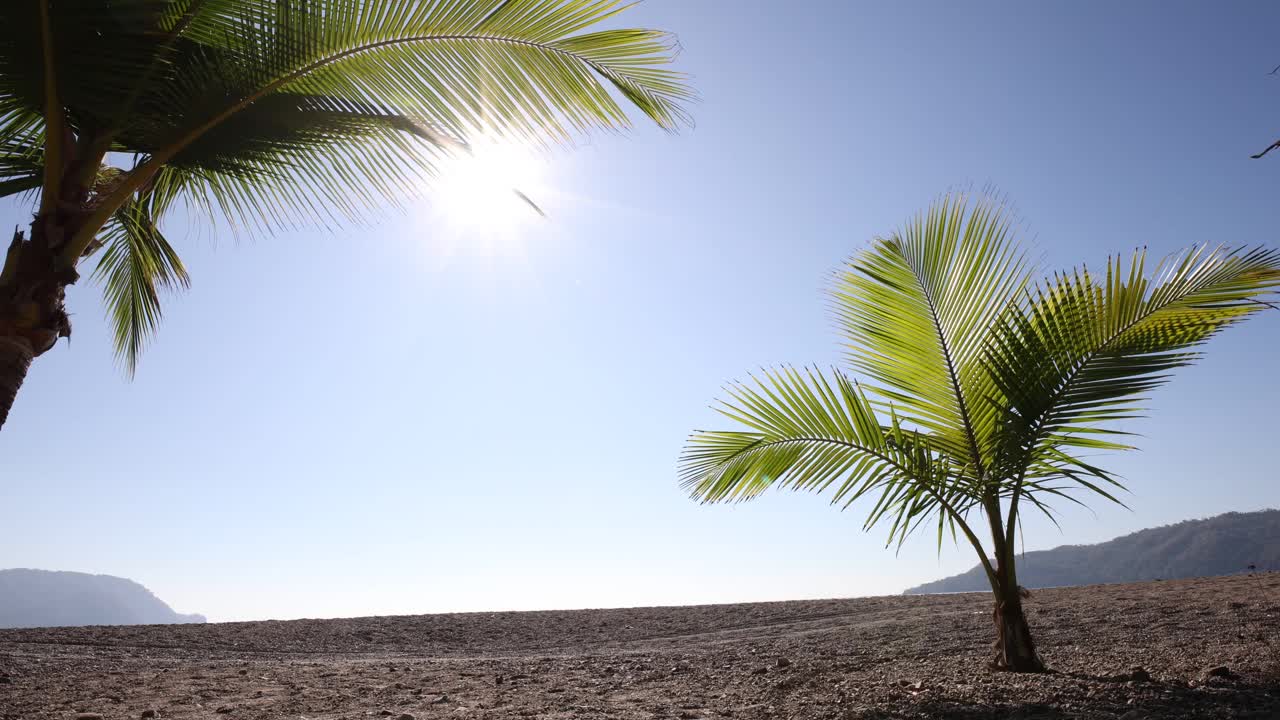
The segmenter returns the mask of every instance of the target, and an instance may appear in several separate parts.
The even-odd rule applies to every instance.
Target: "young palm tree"
[[[79,265],[91,258],[102,283],[118,351],[132,373],[140,349],[160,318],[159,291],[187,284],[187,273],[158,224],[179,200],[195,211],[259,231],[300,220],[359,220],[380,203],[400,201],[423,186],[442,156],[462,150],[476,132],[533,143],[556,142],[593,128],[621,128],[629,123],[623,105],[632,106],[664,128],[673,129],[687,120],[683,106],[692,96],[679,75],[663,67],[673,58],[673,41],[662,31],[590,28],[624,10],[617,0],[5,0],[0,3],[0,196],[37,193],[38,208],[28,233],[16,231],[0,272],[0,426],[33,360],[71,332],[63,291],[79,278]]]
[[[830,294],[850,366],[870,380],[864,387],[839,371],[781,369],[732,387],[718,409],[745,429],[693,433],[681,459],[681,479],[697,500],[712,502],[752,499],[773,486],[828,493],[843,508],[866,496],[874,499],[864,528],[887,522],[891,545],[923,526],[935,529],[939,548],[945,537],[962,538],[976,550],[995,597],[996,648],[992,666],[1015,671],[1044,670],[1024,615],[1015,562],[1015,536],[1023,510],[1030,507],[1053,517],[1050,503],[1082,490],[1113,501],[1117,480],[1080,453],[1129,448],[1113,421],[1134,417],[1143,396],[1197,357],[1194,348],[1222,329],[1266,306],[1258,299],[1280,286],[1280,252],[1265,250],[1195,249],[1160,263],[1148,277],[1142,249],[1128,261],[1112,259],[1100,277],[1082,269],[1034,283],[1008,217],[998,205],[948,196],[896,234],[877,240],[836,274]]]

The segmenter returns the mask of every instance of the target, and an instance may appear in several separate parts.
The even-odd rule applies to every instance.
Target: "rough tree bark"
[[[3,427],[17,394],[26,377],[28,369],[34,356],[30,343],[22,337],[0,337],[0,428]]]
[[[1047,668],[1038,655],[1022,605],[1023,598],[1029,594],[1018,585],[1013,531],[1017,508],[1016,497],[1009,510],[1009,523],[1006,529],[998,495],[993,493],[983,500],[984,511],[990,525],[995,556],[994,569],[988,565],[988,576],[994,595],[993,619],[997,633],[991,667],[998,670],[1033,673],[1047,672]]]
[[[63,236],[66,227],[49,222],[49,218],[37,218],[32,227],[32,237],[28,240],[21,231],[16,232],[5,257],[4,268],[0,275],[0,429],[4,425],[33,360],[53,347],[59,337],[70,337],[70,324],[64,303],[66,287],[78,278],[75,268],[61,266],[49,238]]]
[[[996,591],[996,598],[993,616],[997,634],[992,662],[992,668],[1016,672],[1045,672],[1047,668],[1038,655],[1022,605],[1024,591],[1015,585],[1011,588],[1002,587]]]
[[[1016,672],[1040,673],[1047,670],[1036,649],[1022,604],[1023,599],[1030,595],[1018,584],[1012,539],[1004,536],[999,530],[999,522],[992,522],[996,543],[996,564],[992,587],[995,598],[993,617],[997,635],[991,664],[994,669]]]

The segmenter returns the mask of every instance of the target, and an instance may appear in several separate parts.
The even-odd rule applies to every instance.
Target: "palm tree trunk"
[[[997,634],[992,662],[992,668],[1016,672],[1044,673],[1047,669],[1038,655],[1022,605],[1022,589],[1014,584],[1002,582],[1000,588],[996,590],[995,607],[993,615]]]
[[[1047,668],[1038,655],[1022,605],[1025,591],[1018,585],[1014,539],[1005,535],[999,498],[993,495],[984,500],[984,510],[991,527],[995,557],[995,570],[989,577],[995,599],[993,617],[997,633],[991,667],[998,670],[1034,673],[1046,672]],[[1010,510],[1011,518],[1016,510],[1014,505]]]
[[[0,428],[3,427],[18,392],[25,379],[34,355],[30,342],[22,337],[0,337]]]
[[[0,429],[5,422],[34,358],[51,349],[60,337],[70,337],[70,321],[65,309],[65,289],[79,278],[74,267],[59,266],[58,257],[47,240],[49,236],[66,237],[70,231],[69,225],[56,223],[57,218],[37,217],[31,226],[32,234],[29,241],[21,230],[16,230],[0,268]]]

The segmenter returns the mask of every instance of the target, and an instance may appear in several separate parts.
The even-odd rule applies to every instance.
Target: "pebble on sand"
[[[1228,667],[1224,665],[1209,667],[1203,671],[1202,676],[1204,679],[1213,678],[1219,678],[1230,679],[1238,676]]]

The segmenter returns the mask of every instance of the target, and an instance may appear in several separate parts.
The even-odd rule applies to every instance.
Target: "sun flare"
[[[546,187],[546,161],[529,149],[516,144],[497,141],[483,136],[468,145],[465,150],[454,151],[442,164],[434,184],[431,201],[437,217],[458,234],[474,238],[480,236],[503,240],[516,239],[522,230],[546,216],[538,201]]]

